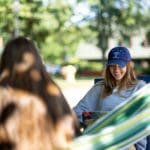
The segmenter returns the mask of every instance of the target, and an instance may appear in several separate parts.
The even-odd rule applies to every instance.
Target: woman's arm
[[[80,121],[81,123],[82,121],[82,113],[88,111],[96,111],[96,108],[98,103],[100,99],[100,91],[101,85],[102,84],[98,83],[94,85],[86,94],[78,103],[73,109],[75,112],[77,116]]]
[[[148,139],[144,138],[135,144],[136,146],[136,150],[146,150],[147,140]]]

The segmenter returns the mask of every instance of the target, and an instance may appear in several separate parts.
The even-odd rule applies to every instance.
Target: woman
[[[115,47],[109,52],[108,57],[108,59],[106,67],[104,74],[104,80],[101,81],[95,84],[88,92],[83,98],[74,108],[75,114],[76,112],[78,119],[79,117],[80,122],[82,122],[82,113],[85,112],[96,111],[109,112],[113,110],[113,109],[124,101],[134,93],[145,85],[145,81],[138,81],[134,72],[131,60],[131,56],[128,49],[125,47]],[[137,150],[144,150],[146,146],[146,139],[142,140],[136,144]]]
[[[76,127],[76,121],[75,116],[72,112],[63,95],[60,89],[50,77],[48,73],[46,72],[41,59],[35,46],[31,41],[23,37],[19,37],[8,42],[5,47],[1,58],[0,73],[0,149],[30,150],[37,149],[35,150],[47,149],[51,150],[60,149],[64,149],[68,148],[73,138]]]

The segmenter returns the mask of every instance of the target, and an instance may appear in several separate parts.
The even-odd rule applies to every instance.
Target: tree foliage
[[[62,0],[61,2],[56,1],[52,2],[50,1],[45,5],[44,5],[42,0],[19,0],[20,4],[19,9],[17,13],[19,22],[18,26],[20,35],[28,37],[35,41],[37,45],[40,49],[42,51],[40,51],[45,61],[53,63],[64,63],[64,61],[68,61],[68,57],[73,54],[76,49],[78,42],[83,38],[85,34],[81,35],[81,29],[76,26],[71,20],[71,18],[73,15],[73,9],[71,5]],[[0,33],[4,40],[5,41],[6,41],[14,36],[15,24],[15,20],[16,18],[13,6],[14,1],[12,0],[4,1],[6,0],[1,0],[0,3],[0,21],[1,19],[0,28]]]
[[[97,43],[98,47],[102,49],[103,55],[103,60],[105,59],[104,54],[105,56],[105,52],[108,48],[109,38],[112,37],[116,37],[121,40],[123,41],[127,38],[128,38],[130,43],[130,37],[133,35],[138,34],[138,33],[141,28],[145,29],[150,27],[148,24],[149,20],[150,21],[149,17],[150,5],[147,1],[131,0],[99,0],[91,1],[93,0],[88,0],[87,2],[89,6],[91,13],[93,12],[96,15],[92,18],[92,22],[89,18],[89,23],[88,25],[92,31],[97,31],[97,34],[95,38],[97,39]],[[80,3],[85,2],[84,0],[80,0]],[[147,2],[147,5],[144,4]]]
[[[150,31],[150,27],[149,24],[150,20],[149,15],[149,5],[143,4],[145,0],[141,1],[137,0],[89,0],[77,0],[75,4],[71,4],[69,0],[68,1],[64,0],[50,0],[46,3],[42,0],[19,0],[20,4],[18,11],[16,12],[13,4],[15,0],[0,0],[0,33],[5,42],[9,39],[13,37],[15,32],[15,26],[16,17],[18,17],[19,24],[18,25],[20,35],[28,37],[35,41],[40,50],[44,60],[48,62],[61,64],[69,61],[70,56],[73,56],[77,48],[78,43],[83,39],[89,42],[93,42],[97,44],[101,48],[103,52],[103,57],[108,47],[109,38],[119,36],[118,38],[125,39],[125,38],[137,33],[141,27],[149,31]],[[76,8],[80,3],[88,4],[84,7],[88,7],[89,11],[87,15],[82,16]],[[73,17],[77,16],[78,13],[78,18],[82,18],[78,21],[73,21]],[[149,36],[149,34],[146,35]]]

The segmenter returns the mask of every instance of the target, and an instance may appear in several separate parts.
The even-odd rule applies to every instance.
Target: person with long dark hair
[[[74,136],[76,127],[77,127],[77,122],[74,114],[67,103],[65,98],[57,84],[55,83],[46,71],[41,58],[35,45],[32,41],[24,37],[19,37],[9,41],[6,45],[2,54],[0,68],[0,149],[4,149],[29,150],[35,150],[47,149],[51,150],[60,149],[67,149],[69,146]]]

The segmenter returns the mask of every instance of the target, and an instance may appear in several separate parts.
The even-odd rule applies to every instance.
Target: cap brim
[[[126,62],[122,60],[110,60],[107,62],[107,66],[113,65],[117,65],[116,64],[120,66],[122,68],[126,66],[128,62]]]

